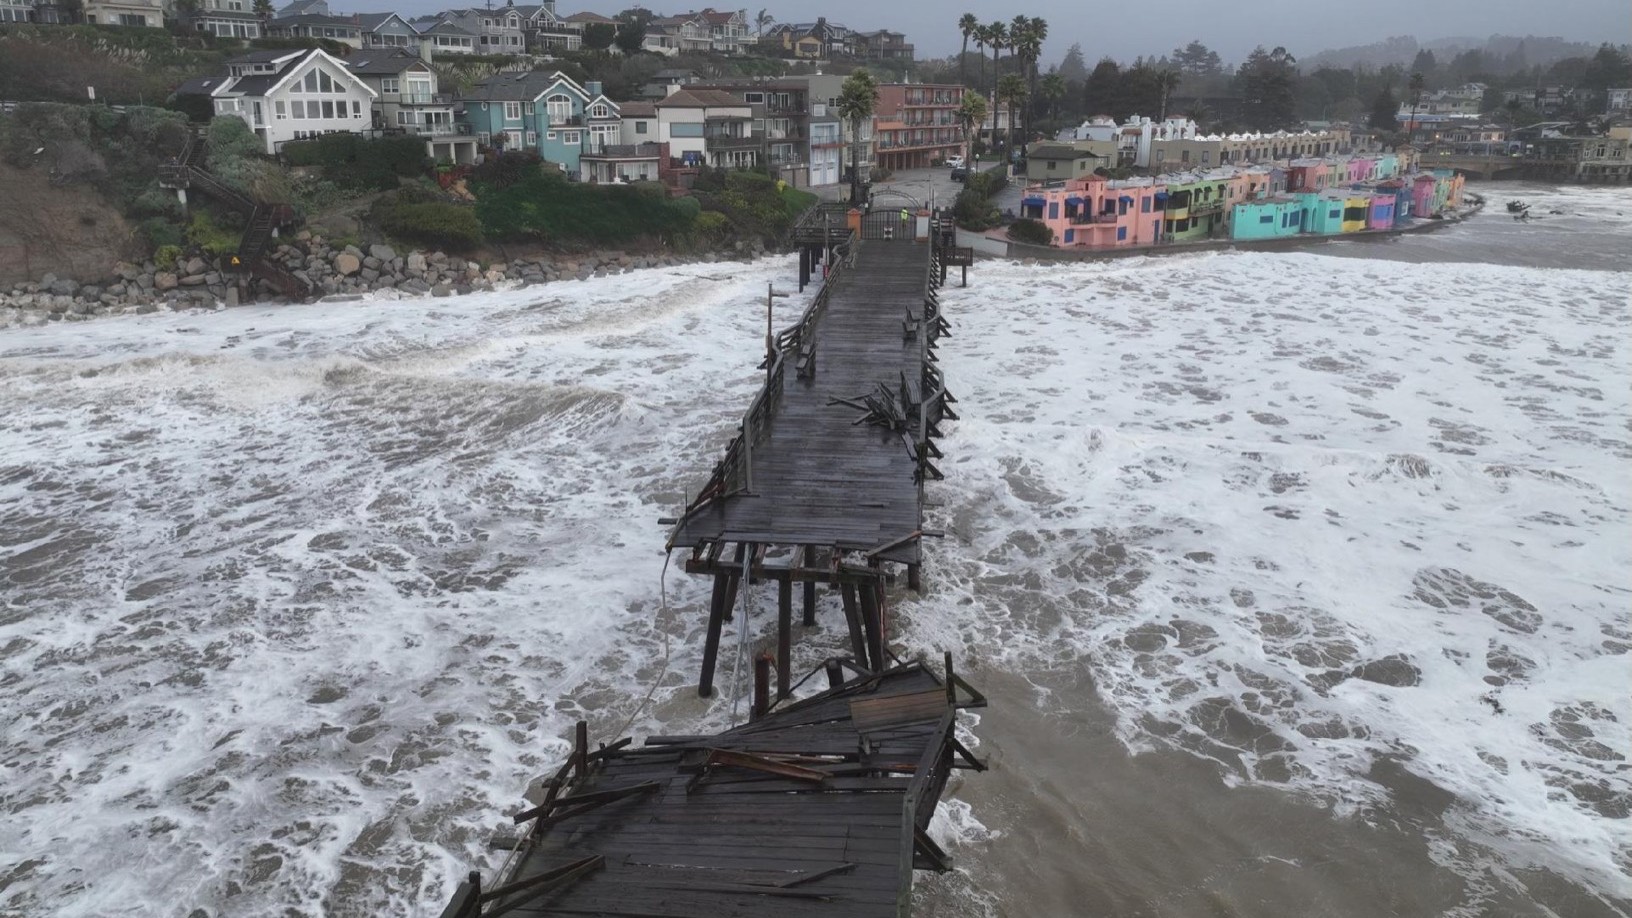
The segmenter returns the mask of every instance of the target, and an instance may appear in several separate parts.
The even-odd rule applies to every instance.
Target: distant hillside
[[[1502,69],[1507,71],[1536,66],[1547,66],[1563,58],[1592,55],[1597,49],[1596,44],[1571,41],[1556,37],[1493,35],[1483,40],[1469,37],[1443,38],[1420,42],[1414,36],[1397,36],[1369,44],[1322,51],[1316,54],[1300,57],[1300,63],[1306,71],[1327,67],[1342,69],[1363,65],[1374,69],[1390,65],[1410,67],[1419,51],[1428,50],[1443,62],[1458,53],[1473,49],[1482,50],[1488,60],[1502,62]]]

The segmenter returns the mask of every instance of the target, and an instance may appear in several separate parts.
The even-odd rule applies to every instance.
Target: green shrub
[[[483,237],[481,225],[474,210],[468,206],[449,203],[420,203],[399,206],[392,209],[380,227],[394,238],[406,239],[451,249],[470,249],[480,244]]]
[[[184,252],[179,244],[166,244],[158,246],[153,256],[153,260],[156,266],[162,270],[172,270]]]
[[[1007,228],[1007,234],[1009,238],[1019,242],[1037,245],[1050,245],[1053,240],[1053,231],[1045,224],[1039,221],[1031,219],[1022,219],[1014,222]]]
[[[453,249],[468,249],[479,245],[483,238],[482,228],[474,208],[468,205],[451,203],[422,187],[408,185],[395,194],[377,201],[371,213],[371,221],[393,238]]]
[[[489,156],[473,170],[472,181],[502,189],[540,173],[543,161],[536,151],[507,151],[499,155]]]
[[[718,242],[726,236],[730,227],[729,221],[724,214],[714,211],[699,213],[693,225],[693,234],[700,241],[707,243]]]
[[[486,237],[497,239],[526,239],[599,244],[621,244],[649,235],[672,238],[689,232],[694,216],[687,206],[653,196],[631,186],[571,183],[553,170],[539,170],[504,187],[478,181],[473,188],[477,196],[476,213]]]
[[[240,243],[241,233],[217,224],[208,212],[200,210],[195,213],[187,231],[187,239],[193,245],[214,256],[222,256],[236,251]]]
[[[280,152],[284,161],[293,166],[317,166],[323,169],[325,177],[339,187],[386,191],[395,185],[397,176],[411,176],[424,171],[429,166],[422,139],[410,136],[369,139],[350,133],[333,133],[305,141],[296,141],[285,144]]]
[[[961,227],[974,231],[984,230],[998,224],[1000,217],[997,209],[990,199],[967,187],[959,193],[954,203],[953,211],[956,222]]]

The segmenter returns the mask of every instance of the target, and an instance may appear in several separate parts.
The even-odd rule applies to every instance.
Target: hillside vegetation
[[[6,100],[80,102],[88,100],[87,87],[93,87],[97,101],[118,105],[135,104],[162,105],[175,87],[186,79],[219,71],[228,52],[216,49],[210,36],[177,38],[165,30],[92,26],[39,26],[23,24],[0,24],[0,87]]]

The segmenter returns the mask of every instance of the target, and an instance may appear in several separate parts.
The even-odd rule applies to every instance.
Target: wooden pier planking
[[[510,869],[494,887],[517,892],[483,894],[479,876],[462,885],[443,917],[596,915],[695,918],[722,916],[902,916],[909,911],[913,869],[945,869],[944,856],[922,837],[952,768],[984,768],[959,747],[951,731],[956,709],[985,703],[977,693],[962,697],[921,663],[913,663],[857,679],[718,735],[649,738],[646,746],[574,752],[549,800],[530,824]],[[763,759],[723,765],[700,774],[711,750],[797,756],[797,766]],[[576,865],[576,875],[529,898],[527,882]],[[575,809],[574,800],[603,800],[627,788],[640,790],[589,809]]]
[[[725,541],[783,545],[808,545],[864,552],[921,530],[922,509],[916,475],[918,465],[899,433],[856,422],[861,413],[853,407],[828,403],[834,398],[855,399],[871,392],[880,383],[896,388],[903,373],[915,381],[924,371],[918,339],[903,337],[902,322],[907,313],[922,315],[929,253],[927,243],[866,241],[829,295],[825,313],[816,325],[815,372],[806,378],[785,374],[767,435],[752,448],[752,491],[720,498],[688,515],[676,528],[671,544],[689,546]],[[881,560],[914,564],[921,560],[917,541],[911,540],[881,556]],[[907,432],[916,439],[918,432],[914,422]]]

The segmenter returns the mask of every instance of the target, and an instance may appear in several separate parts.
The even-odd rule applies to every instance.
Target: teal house
[[[1234,206],[1231,238],[1238,240],[1254,240],[1297,236],[1303,229],[1304,210],[1297,199],[1292,197],[1272,197],[1240,203]]]
[[[538,153],[545,161],[559,165],[569,176],[578,176],[580,157],[586,152],[597,152],[620,141],[621,119],[618,106],[603,94],[599,83],[591,80],[582,86],[560,72],[522,71],[497,73],[481,81],[462,97],[463,110],[459,117],[482,146],[501,151],[530,150]]]
[[[1345,195],[1340,191],[1334,196],[1312,193],[1301,194],[1297,196],[1299,206],[1303,213],[1302,221],[1304,231],[1308,233],[1336,235],[1342,233],[1345,207]]]
[[[1374,167],[1373,180],[1380,181],[1394,178],[1400,176],[1400,166],[1399,157],[1392,153],[1384,153],[1379,156]]]

